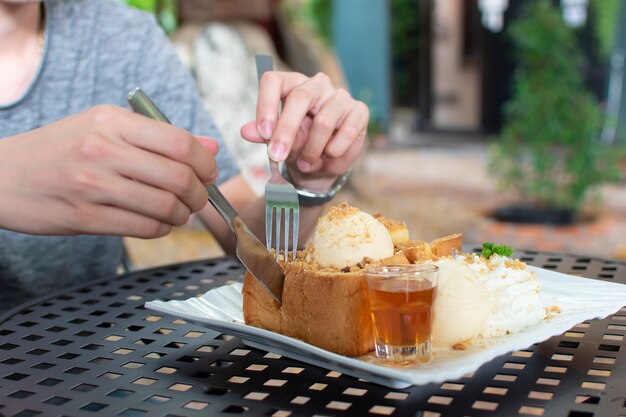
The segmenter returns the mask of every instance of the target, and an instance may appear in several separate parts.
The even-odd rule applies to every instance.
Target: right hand
[[[108,105],[102,105],[35,130],[0,140],[0,227],[23,233],[67,235],[80,234],[103,234],[149,238],[163,236],[173,227],[185,224],[191,214],[207,205],[208,194],[203,184],[214,182],[218,175],[214,156],[218,145],[210,139],[195,136],[185,130],[138,115],[124,109]]]

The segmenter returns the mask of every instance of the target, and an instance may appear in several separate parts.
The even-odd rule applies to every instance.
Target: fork
[[[287,261],[290,240],[292,244],[292,259],[295,260],[298,246],[299,224],[299,202],[297,192],[293,185],[289,182],[280,174],[279,163],[269,158],[270,172],[271,175],[265,187],[266,211],[266,246],[269,251],[272,247],[273,240],[275,243],[275,249],[276,259],[279,260],[281,241],[284,241],[284,247],[285,261]],[[257,73],[259,82],[262,76],[265,72],[273,70],[273,58],[268,55],[256,55],[256,61]],[[284,234],[281,240],[281,233],[284,224]],[[290,239],[290,228],[292,233]],[[284,222],[282,221],[284,213]]]

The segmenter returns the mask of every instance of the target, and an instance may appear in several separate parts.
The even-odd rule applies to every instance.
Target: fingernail
[[[272,122],[266,120],[261,123],[260,127],[260,131],[259,133],[262,138],[266,140],[270,139],[272,134],[273,126]]]
[[[210,177],[209,179],[209,183],[214,183],[217,179],[219,175],[219,173],[217,169],[216,169]]]
[[[280,142],[276,142],[271,145],[270,152],[270,156],[273,160],[282,161],[286,159],[287,155],[287,150],[286,146],[282,143]]]
[[[303,172],[307,172],[311,170],[312,166],[313,165],[309,162],[305,160],[301,159],[299,159],[297,163],[299,169]]]

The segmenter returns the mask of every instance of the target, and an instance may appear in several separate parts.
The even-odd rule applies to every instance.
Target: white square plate
[[[330,352],[293,338],[247,325],[243,321],[241,283],[226,285],[209,291],[202,296],[180,301],[153,301],[145,303],[146,307],[241,339],[246,345],[280,354],[304,362],[394,388],[404,388],[408,386],[435,383],[456,379],[476,370],[485,363],[507,352],[523,349],[566,331],[575,325],[586,320],[605,317],[616,312],[626,304],[626,285],[574,276],[529,266],[536,274],[542,286],[542,302],[544,306],[559,305],[561,313],[517,333],[472,343],[467,350],[457,351],[446,349],[436,350],[430,362],[410,367],[396,368],[378,365],[372,357],[347,357]]]

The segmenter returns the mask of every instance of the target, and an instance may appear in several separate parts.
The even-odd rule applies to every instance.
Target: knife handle
[[[170,124],[169,120],[160,110],[141,88],[137,87],[128,93],[127,97],[127,101],[129,105],[134,112],[155,120]],[[239,216],[215,184],[204,184],[209,194],[208,200],[223,218],[231,230],[231,231],[236,232],[232,220]]]

